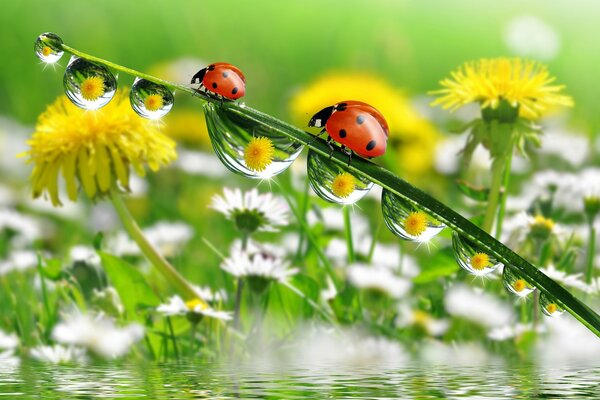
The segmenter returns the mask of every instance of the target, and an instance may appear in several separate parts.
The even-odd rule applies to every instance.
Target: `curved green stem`
[[[197,299],[198,295],[189,282],[179,274],[177,270],[158,252],[146,238],[126,207],[121,196],[115,189],[110,192],[110,199],[125,229],[133,240],[136,242],[142,252],[166,279],[171,284],[176,288],[181,295],[188,299]]]
[[[540,271],[534,266],[454,210],[398,177],[388,170],[369,161],[358,157],[354,159],[350,166],[347,166],[347,156],[341,152],[333,152],[331,160],[350,171],[366,178],[414,204],[468,239],[477,243],[483,251],[487,252],[506,265],[512,267],[542,292],[551,297],[583,324],[600,337],[600,316],[565,289]],[[329,157],[330,151],[324,140],[315,139],[313,135],[287,123],[255,109],[229,101],[222,102],[209,97],[188,87],[161,80],[134,70],[85,54],[63,44],[64,50],[78,56],[102,63],[116,70],[201,97],[205,101],[214,102],[224,108],[247,119],[266,126],[294,141],[301,143],[322,156]],[[158,264],[162,265],[161,258],[153,256]],[[180,281],[181,288],[186,289],[185,285]],[[499,178],[500,182],[503,176],[498,172]]]

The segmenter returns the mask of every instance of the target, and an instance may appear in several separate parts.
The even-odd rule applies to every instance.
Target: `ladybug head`
[[[202,82],[207,71],[207,68],[204,68],[200,70],[192,77],[191,84],[199,83],[203,83]]]
[[[334,110],[334,106],[330,106],[323,109],[314,115],[310,120],[308,124],[309,127],[315,127],[319,128],[324,127],[327,121],[333,112]]]

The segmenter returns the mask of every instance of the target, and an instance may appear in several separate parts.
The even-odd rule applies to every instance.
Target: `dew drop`
[[[542,311],[546,316],[555,318],[563,314],[566,311],[559,304],[555,302],[555,300],[543,293],[540,293],[539,302],[540,307]]]
[[[63,82],[67,97],[76,105],[84,109],[93,110],[98,109],[108,104],[115,94],[117,85],[116,79],[106,66],[82,58],[72,57],[65,72]]]
[[[137,78],[132,86],[130,94],[130,99],[131,105],[135,112],[142,117],[150,119],[158,119],[166,115],[172,109],[174,102],[174,98],[173,94],[167,87],[141,78]]]
[[[496,270],[501,264],[490,254],[483,249],[479,248],[475,243],[456,232],[453,232],[452,240],[455,258],[458,264],[469,273],[476,276],[484,276]]]
[[[327,157],[310,150],[308,154],[307,165],[308,176],[311,187],[318,196],[327,201],[344,205],[353,204],[365,197],[373,186],[373,183],[361,176],[356,175],[346,170],[343,166],[332,161]]]
[[[399,237],[406,240],[418,242],[427,242],[440,233],[445,228],[444,224],[438,221],[412,203],[384,189],[382,195],[382,209],[385,223],[392,232]]]
[[[229,109],[218,106],[209,102],[204,105],[204,110],[210,139],[214,150],[218,157],[228,169],[243,176],[258,179],[269,179],[285,171],[299,155],[303,148],[303,144],[292,141],[285,136],[278,133],[269,127],[254,121]]]
[[[44,33],[38,36],[34,44],[34,50],[37,57],[42,61],[46,63],[55,63],[63,56],[64,52],[62,48],[63,41],[59,36],[53,33]]]
[[[536,289],[524,279],[519,273],[515,271],[511,268],[505,266],[502,275],[503,283],[506,289],[511,293],[519,297],[523,298],[527,296]]]

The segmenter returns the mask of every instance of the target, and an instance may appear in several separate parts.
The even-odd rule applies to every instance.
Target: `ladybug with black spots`
[[[240,69],[228,63],[221,62],[214,63],[198,71],[191,80],[191,84],[200,83],[198,90],[203,87],[209,92],[220,96],[225,99],[234,100],[241,98],[245,95],[245,77]]]
[[[344,101],[323,109],[314,115],[310,120],[308,126],[312,127],[323,128],[318,136],[326,132],[328,136],[327,142],[333,152],[332,140],[340,144],[343,151],[350,156],[349,163],[353,152],[362,157],[370,158],[382,156],[386,151],[389,128],[385,119],[379,111],[369,104],[358,101]]]

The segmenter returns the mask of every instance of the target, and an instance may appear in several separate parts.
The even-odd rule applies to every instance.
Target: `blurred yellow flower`
[[[389,125],[390,131],[388,150],[394,157],[393,162],[399,165],[403,173],[410,175],[418,175],[429,171],[433,163],[435,147],[441,136],[431,123],[421,116],[410,103],[409,99],[400,91],[384,80],[376,76],[363,73],[347,73],[342,72],[324,75],[300,91],[291,99],[290,108],[293,119],[297,125],[306,126],[311,116],[323,108],[344,100],[357,100],[365,102],[377,108],[385,117]]]
[[[30,149],[23,154],[34,166],[31,177],[33,196],[38,197],[47,192],[53,204],[60,205],[58,180],[61,172],[65,180],[68,197],[74,202],[77,197],[78,188],[77,181],[82,186],[87,196],[92,199],[109,192],[117,180],[124,188],[129,186],[129,167],[133,166],[139,175],[144,176],[146,163],[154,172],[162,166],[168,164],[176,158],[175,143],[161,133],[158,125],[152,121],[140,117],[131,109],[128,92],[118,90],[111,102],[100,110],[92,111],[82,110],[71,103],[66,96],[61,96],[40,115],[35,131],[28,143]]]
[[[199,145],[206,148],[210,147],[210,140],[204,115],[201,110],[187,109],[178,108],[173,110],[163,118],[165,125],[163,130],[164,134],[179,142],[191,145]]]
[[[496,58],[494,59],[482,59],[472,62],[467,62],[451,73],[451,77],[439,82],[443,89],[430,92],[441,96],[431,104],[440,105],[445,109],[455,110],[469,103],[480,103],[482,109],[490,108],[496,110],[503,100],[513,107],[518,108],[520,116],[527,119],[537,119],[553,105],[573,106],[573,101],[571,97],[558,93],[566,86],[562,85],[551,85],[556,79],[549,74],[546,66],[537,62],[518,59]]]

